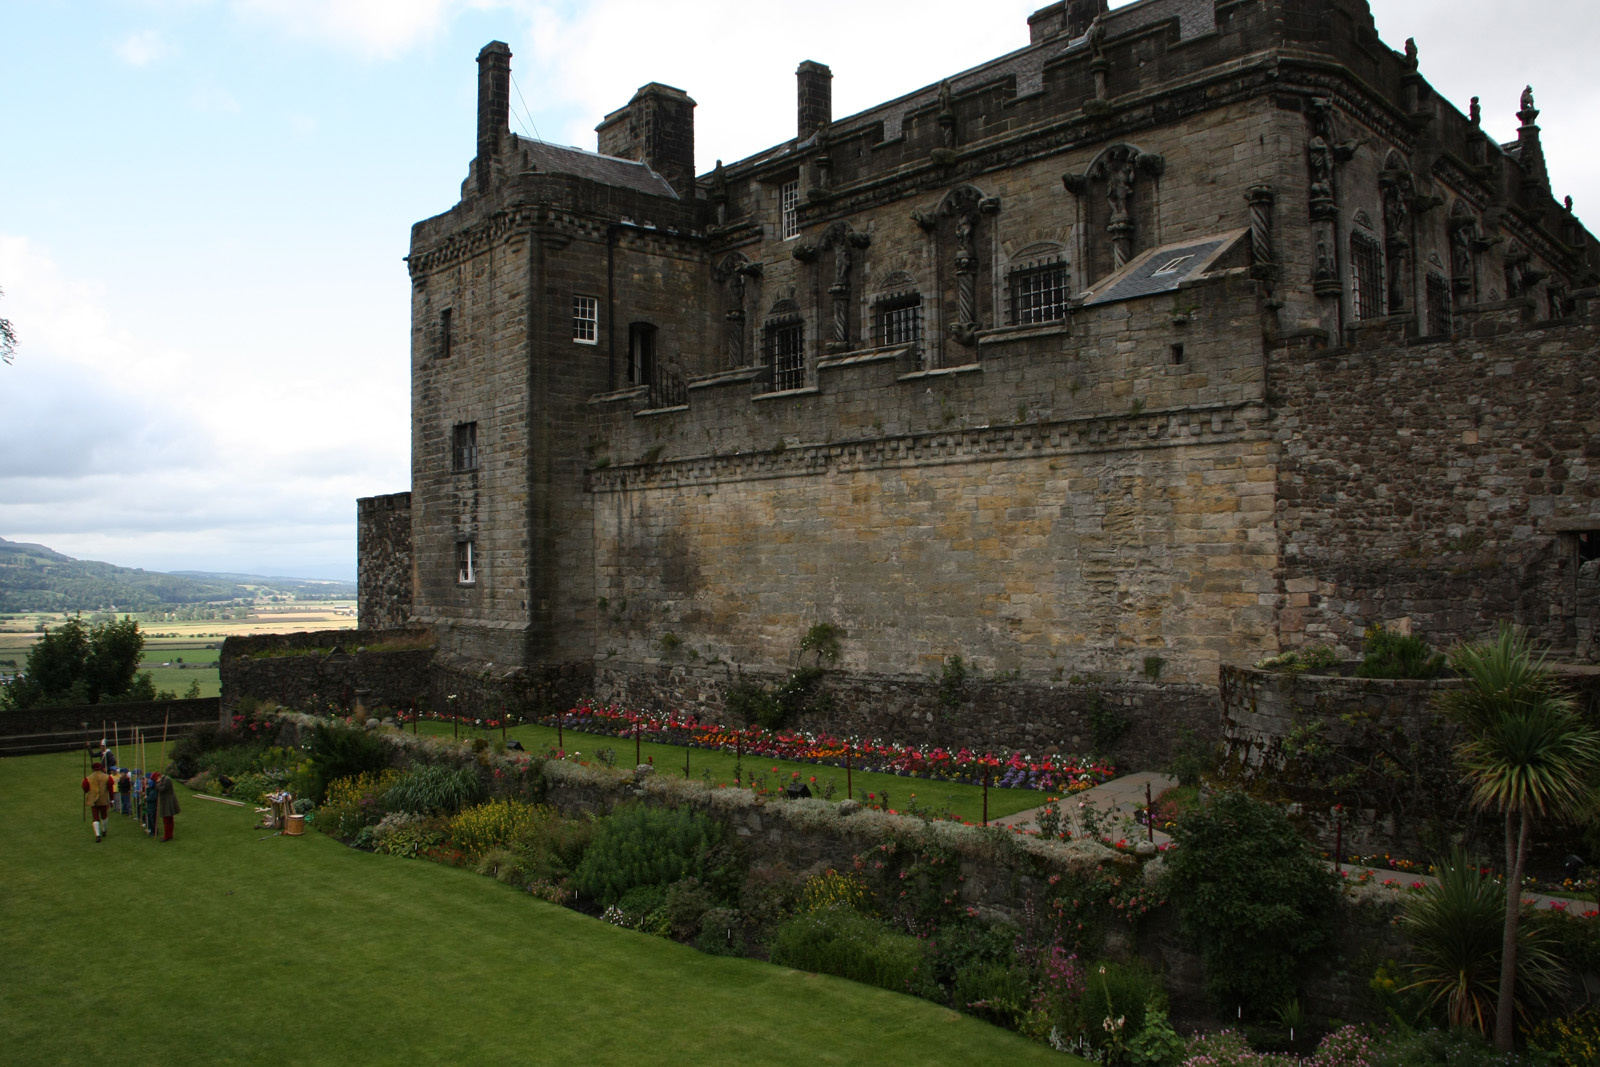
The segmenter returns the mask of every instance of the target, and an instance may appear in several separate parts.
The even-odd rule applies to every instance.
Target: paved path
[[[1145,806],[1147,785],[1151,798],[1159,798],[1162,793],[1178,784],[1174,776],[1150,772],[1141,772],[1114,779],[1104,784],[1063,798],[1057,805],[1066,821],[1066,826],[1076,835],[1081,833],[1080,806],[1092,804],[1101,814],[1107,816],[1106,831],[1121,825],[1130,839],[1150,840],[1142,825],[1126,831],[1122,816],[1131,821],[1135,812]],[[1041,807],[1017,813],[1001,819],[991,820],[991,824],[1031,829],[1038,829],[1038,816],[1045,808]],[[1171,840],[1158,830],[1154,835],[1154,842],[1159,845]]]
[[[1151,797],[1157,799],[1167,790],[1178,786],[1176,777],[1152,772],[1140,772],[1115,779],[1100,786],[1070,795],[1057,803],[1074,836],[1082,833],[1078,805],[1091,804],[1109,819],[1105,830],[1116,828],[1127,835],[1131,842],[1150,840],[1144,827],[1135,824],[1131,830],[1123,819],[1131,821],[1135,812],[1146,805],[1146,786]],[[1419,881],[1430,884],[1436,880],[1430,875],[1346,864],[1342,868],[1344,878],[1352,884],[1360,881],[1364,872],[1370,872],[1369,884],[1380,887],[1391,879],[1403,888]],[[1539,907],[1564,906],[1572,913],[1581,915],[1600,906],[1589,900],[1526,892],[1522,895]],[[1027,829],[1038,829],[1038,815],[1046,809],[1040,807],[990,821],[992,825],[1012,826]],[[1158,830],[1152,836],[1158,846],[1168,843],[1171,838]]]

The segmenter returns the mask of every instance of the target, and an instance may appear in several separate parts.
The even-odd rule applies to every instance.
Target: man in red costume
[[[105,773],[103,766],[99,761],[92,764],[91,773],[82,780],[82,787],[92,811],[96,844],[105,838],[108,827],[108,818],[115,788],[111,777]]]

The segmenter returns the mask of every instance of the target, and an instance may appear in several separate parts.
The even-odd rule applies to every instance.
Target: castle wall
[[[691,390],[688,408],[656,415],[610,414],[602,461],[589,475],[595,496],[596,595],[603,600],[598,645],[603,669],[646,668],[676,646],[755,669],[786,666],[808,627],[828,621],[846,632],[842,667],[919,679],[956,654],[978,669],[1047,682],[1089,673],[1118,678],[1141,677],[1147,656],[1159,657],[1170,681],[1209,683],[1221,661],[1253,658],[1276,647],[1272,493],[1275,446],[1264,433],[1260,353],[1239,341],[1256,322],[1255,284],[1236,275],[1180,291],[1184,325],[1173,324],[1174,293],[1084,311],[1070,328],[996,341],[979,368],[915,373],[884,351],[822,364],[816,391],[753,397],[736,385],[710,384]],[[1188,339],[1184,364],[1170,363],[1174,336]]]
[[[410,492],[358,499],[358,547],[358,629],[390,629],[404,626],[411,616],[414,600]]]
[[[1275,398],[1274,434],[1282,450],[1276,487],[1286,606],[1279,618],[1284,643],[1331,642],[1358,649],[1363,628],[1373,622],[1410,626],[1436,646],[1482,637],[1503,619],[1528,627],[1539,640],[1570,648],[1577,637],[1577,532],[1600,529],[1600,322],[1594,300],[1585,300],[1579,320],[1534,323],[1531,301],[1492,305],[1461,315],[1462,333],[1450,341],[1406,343],[1404,321],[1387,320],[1358,332],[1356,347],[1316,353],[1288,347],[1271,353],[1269,377]]]

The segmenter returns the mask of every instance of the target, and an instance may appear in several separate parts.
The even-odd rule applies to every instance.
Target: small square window
[[[1185,361],[1185,356],[1184,345],[1180,343],[1170,345],[1169,353],[1170,363],[1173,365],[1182,365]]]
[[[476,578],[474,551],[474,543],[471,539],[455,542],[455,558],[458,584],[463,585],[475,584]]]
[[[477,470],[478,465],[478,453],[476,435],[476,422],[455,424],[452,435],[452,469],[457,472]]]
[[[598,297],[575,295],[573,299],[573,340],[577,343],[595,345],[598,339]]]
[[[800,230],[798,218],[799,194],[799,179],[784,183],[781,187],[779,196],[781,237],[785,240],[798,238]]]

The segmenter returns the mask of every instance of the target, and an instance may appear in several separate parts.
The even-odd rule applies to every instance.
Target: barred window
[[[1381,247],[1375,239],[1360,233],[1352,233],[1350,240],[1350,264],[1354,317],[1358,320],[1382,317],[1385,313],[1384,298],[1383,257]]]
[[[803,322],[798,319],[787,319],[769,323],[765,330],[765,344],[768,360],[773,372],[773,390],[778,391],[802,388],[805,384],[804,333]]]
[[[452,469],[459,472],[475,470],[478,466],[478,453],[476,437],[477,422],[455,424],[452,434]]]
[[[1069,292],[1068,270],[1065,262],[1054,262],[1012,271],[1010,275],[1011,319],[1013,324],[1020,325],[1053,321],[1065,318],[1068,310]]]
[[[597,297],[576,295],[573,298],[573,340],[577,343],[597,345],[598,303]]]
[[[799,193],[799,179],[784,183],[781,187],[779,196],[781,237],[785,240],[797,238],[800,231],[798,219]]]
[[[875,306],[875,320],[878,346],[902,345],[915,347],[920,344],[922,333],[922,296],[916,293],[884,300]]]
[[[1426,276],[1427,318],[1426,328],[1428,333],[1436,335],[1446,335],[1452,333],[1452,297],[1449,282],[1441,275],[1430,273]]]
[[[474,542],[470,539],[455,542],[455,558],[458,584],[465,585],[475,584],[476,576],[474,553]]]

